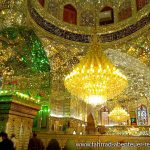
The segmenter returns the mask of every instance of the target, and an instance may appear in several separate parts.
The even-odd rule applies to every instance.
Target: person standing
[[[38,138],[37,139],[37,134],[35,133],[33,133],[33,136],[34,137],[30,138],[28,146],[28,150],[44,150],[44,146],[42,141]]]
[[[0,135],[2,138],[2,142],[0,144],[0,150],[14,150],[13,142],[9,139],[7,133],[3,132],[1,132]]]
[[[61,150],[59,143],[56,139],[51,139],[51,141],[49,142],[47,147],[46,150]]]
[[[11,141],[12,141],[14,146],[14,150],[17,150],[18,148],[18,140],[16,138],[15,134],[12,134],[11,137]]]

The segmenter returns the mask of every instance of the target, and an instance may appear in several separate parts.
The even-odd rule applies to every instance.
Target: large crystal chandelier
[[[110,112],[109,117],[112,121],[118,122],[122,122],[127,121],[128,118],[129,120],[129,115],[122,107],[118,106],[116,107]]]
[[[64,84],[65,86],[71,94],[78,97],[83,100],[87,103],[97,105],[104,103],[106,100],[111,99],[118,95],[124,90],[128,83],[127,80],[126,76],[121,73],[110,61],[102,51],[100,46],[98,42],[96,34],[94,34],[92,42],[89,51],[85,57],[80,61],[80,63],[75,66],[73,71],[65,77]]]

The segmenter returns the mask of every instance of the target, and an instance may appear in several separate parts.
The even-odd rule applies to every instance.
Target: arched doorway
[[[137,109],[137,119],[138,125],[148,125],[148,118],[147,107],[144,105],[140,105]]]
[[[63,21],[64,21],[71,24],[77,24],[77,12],[75,8],[70,4],[68,4],[64,6],[63,17]]]
[[[120,5],[119,10],[118,17],[119,21],[126,19],[132,16],[132,15],[131,1],[130,0],[126,0],[128,1],[125,1]]]
[[[137,10],[139,10],[143,8],[148,2],[148,0],[136,0],[137,8]]]
[[[105,25],[109,24],[114,23],[114,15],[113,8],[108,6],[105,6],[100,12],[100,16],[101,16],[99,21],[99,25]]]

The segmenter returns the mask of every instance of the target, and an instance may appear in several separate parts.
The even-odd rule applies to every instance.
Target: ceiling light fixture
[[[129,115],[122,107],[118,106],[116,107],[110,112],[109,117],[112,121],[118,122],[122,122],[127,121],[128,118],[129,120]]]
[[[100,46],[98,37],[96,33],[96,22],[95,24],[95,28],[90,48],[87,54],[80,62],[80,63],[75,66],[72,72],[65,77],[64,84],[68,91],[73,95],[78,97],[83,100],[87,103],[94,105],[98,105],[103,103],[107,101],[105,100],[112,99],[118,95],[127,87],[128,83],[126,76],[124,75],[114,66],[103,52]],[[96,13],[95,11],[95,15],[96,17]]]
[[[126,76],[121,73],[110,61],[102,51],[98,42],[97,41],[97,36],[94,36],[93,39],[90,49],[86,56],[80,62],[80,63],[75,66],[73,71],[65,77],[64,84],[65,86],[71,94],[76,96],[82,99],[87,103],[97,105],[106,102],[106,100],[111,99],[118,95],[127,87],[128,83]]]

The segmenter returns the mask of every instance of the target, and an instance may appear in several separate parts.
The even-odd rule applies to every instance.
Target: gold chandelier
[[[112,121],[118,122],[122,122],[127,121],[128,118],[129,120],[129,115],[122,107],[118,106],[116,107],[110,112],[109,117]]]
[[[121,73],[108,59],[104,53],[102,51],[98,42],[98,40],[96,34],[93,36],[93,40],[89,51],[85,57],[80,61],[80,63],[75,66],[73,71],[65,77],[64,84],[65,86],[71,94],[80,98],[86,102],[87,103],[97,105],[104,103],[106,100],[111,99],[120,94],[125,88],[128,84],[126,76]]]

